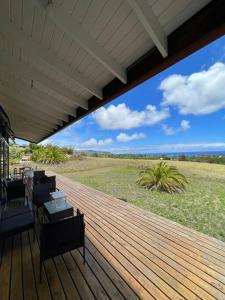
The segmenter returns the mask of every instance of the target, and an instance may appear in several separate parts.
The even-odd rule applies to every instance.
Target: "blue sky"
[[[79,150],[96,150],[109,151],[117,153],[144,153],[194,151],[225,150],[225,36],[224,36],[173,66],[119,97],[107,105],[48,139],[44,143],[53,143],[63,146],[71,146]]]

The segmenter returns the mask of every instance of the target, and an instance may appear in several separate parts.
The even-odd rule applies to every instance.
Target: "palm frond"
[[[184,191],[187,183],[187,180],[185,176],[181,173],[178,170],[175,166],[171,166],[164,162],[160,162],[152,167],[141,171],[139,174],[140,177],[138,178],[137,183],[138,184],[147,188],[151,190],[162,191],[164,191],[170,193],[180,192]]]

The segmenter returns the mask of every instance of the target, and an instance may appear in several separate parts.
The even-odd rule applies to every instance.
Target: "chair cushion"
[[[1,216],[1,220],[4,220],[9,218],[14,217],[21,214],[28,213],[32,211],[29,206],[20,206],[22,207],[13,208],[9,208],[9,209],[2,212]]]
[[[16,234],[24,231],[34,227],[34,217],[33,212],[30,212],[21,214],[2,220],[0,224],[0,238],[2,238]]]

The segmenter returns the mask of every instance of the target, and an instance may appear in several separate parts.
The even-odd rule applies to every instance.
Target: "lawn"
[[[170,161],[169,163],[177,166],[179,170],[185,174],[188,180],[187,190],[183,193],[177,194],[169,194],[162,192],[152,192],[138,186],[136,183],[140,170],[145,167],[156,163],[156,161],[144,160],[121,159],[101,158],[84,158],[86,159],[71,161],[59,166],[48,168],[54,171],[75,180],[140,207],[207,234],[225,241],[225,166],[221,165],[191,162]]]

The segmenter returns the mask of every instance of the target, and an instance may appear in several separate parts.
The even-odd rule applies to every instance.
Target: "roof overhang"
[[[17,137],[37,143],[49,137],[94,111],[135,86],[148,79],[216,39],[225,34],[225,0],[206,1],[189,0],[187,6],[176,0],[176,6],[172,1],[164,2],[157,0],[128,0],[111,2],[98,10],[98,17],[94,16],[98,7],[88,8],[87,1],[78,1],[76,8],[78,12],[74,15],[74,8],[64,1],[65,7],[58,7],[54,2],[46,7],[47,1],[33,0],[36,5],[23,5],[23,21],[18,13],[19,7],[12,7],[1,4],[0,36],[2,43],[0,59],[0,102],[10,118],[13,130]],[[42,26],[41,37],[35,26],[38,21]],[[122,34],[130,28],[125,40],[121,40]],[[115,26],[120,19],[121,25],[115,30],[109,26]],[[111,21],[102,26],[106,17]],[[132,39],[136,46],[129,46]],[[10,9],[7,14],[4,10]]]

